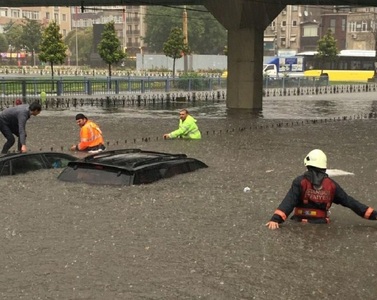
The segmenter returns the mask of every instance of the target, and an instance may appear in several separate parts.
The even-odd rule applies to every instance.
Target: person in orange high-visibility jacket
[[[180,115],[179,128],[176,130],[169,133],[164,134],[163,137],[165,139],[184,138],[182,139],[201,139],[201,133],[196,123],[198,121],[192,117],[189,113],[187,109],[181,109],[179,115]]]
[[[90,120],[88,120],[86,116],[82,114],[76,114],[76,121],[77,125],[81,127],[80,134],[80,141],[77,145],[73,145],[70,149],[72,151],[86,151],[90,153],[93,152],[102,151],[106,149],[104,145],[104,140],[102,134],[102,132],[97,124]]]

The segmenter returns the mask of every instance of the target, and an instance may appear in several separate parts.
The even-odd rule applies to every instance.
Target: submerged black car
[[[151,183],[158,180],[208,167],[206,164],[196,159],[187,157],[185,154],[173,154],[149,151],[145,151],[138,149],[121,149],[123,150],[106,151],[87,156],[83,159],[71,162],[67,166],[57,178],[63,181],[76,182],[81,182],[91,184],[118,185],[134,185]]]
[[[77,160],[78,158],[71,155],[65,153],[55,152],[29,152],[25,153],[12,153],[0,155],[0,176],[12,175],[16,175],[38,170],[42,169],[63,168],[67,166],[69,162]]]

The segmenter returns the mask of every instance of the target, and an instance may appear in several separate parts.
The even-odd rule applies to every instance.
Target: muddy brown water
[[[269,231],[264,226],[289,188],[293,178],[304,171],[303,158],[312,148],[320,148],[328,154],[329,168],[346,170],[356,175],[334,177],[347,192],[362,202],[377,208],[376,119],[358,119],[312,123],[284,120],[283,126],[277,126],[278,120],[262,120],[232,117],[213,118],[196,113],[204,138],[200,141],[162,140],[161,135],[177,126],[177,112],[163,114],[139,111],[123,117],[117,114],[95,114],[93,119],[100,124],[110,148],[137,148],[175,153],[184,153],[204,161],[209,168],[146,185],[126,187],[94,186],[61,182],[56,179],[61,170],[44,170],[22,175],[1,178],[0,223],[0,299],[7,299],[225,299],[375,299],[377,292],[377,273],[375,265],[377,246],[377,222],[364,220],[343,207],[336,206],[331,209],[332,224],[324,225],[300,224],[288,221],[278,231]],[[74,112],[54,112],[48,111],[28,121],[27,128],[29,149],[36,151],[43,149],[66,150],[78,138],[78,129],[73,120]],[[250,187],[251,192],[243,193],[244,187]]]

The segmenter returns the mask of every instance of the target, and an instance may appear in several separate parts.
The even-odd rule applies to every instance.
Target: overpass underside
[[[71,0],[68,5],[81,7],[90,6],[137,5],[170,5],[174,6],[185,5],[204,5],[214,16],[228,31],[228,68],[227,105],[229,108],[252,109],[262,109],[263,77],[262,71],[263,63],[263,39],[264,29],[270,24],[286,5],[303,5],[307,4],[314,5],[348,5],[377,6],[377,0]],[[8,7],[39,6],[67,6],[67,0],[0,0],[0,6]]]
[[[131,5],[205,5],[208,0],[70,0],[68,4],[71,6],[98,6]],[[244,0],[245,3],[257,3],[262,2],[273,5],[303,5],[307,4],[314,5],[346,5],[355,6],[359,5],[366,6],[375,6],[377,5],[375,0]],[[12,7],[55,6],[67,6],[67,1],[65,0],[0,0],[0,7]],[[223,0],[217,0],[218,6],[222,6]]]

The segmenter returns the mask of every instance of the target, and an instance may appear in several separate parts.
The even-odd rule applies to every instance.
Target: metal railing
[[[18,97],[24,100],[30,97],[37,97],[43,90],[49,96],[59,97],[62,96],[92,96],[111,95],[134,94],[141,94],[153,92],[160,92],[169,93],[179,91],[189,92],[204,91],[213,91],[226,89],[226,79],[218,78],[169,78],[151,77],[141,78],[130,77],[126,78],[111,78],[97,79],[91,78],[67,79],[61,78],[57,79],[37,78],[30,78],[12,79],[4,78],[0,79],[0,98]]]

